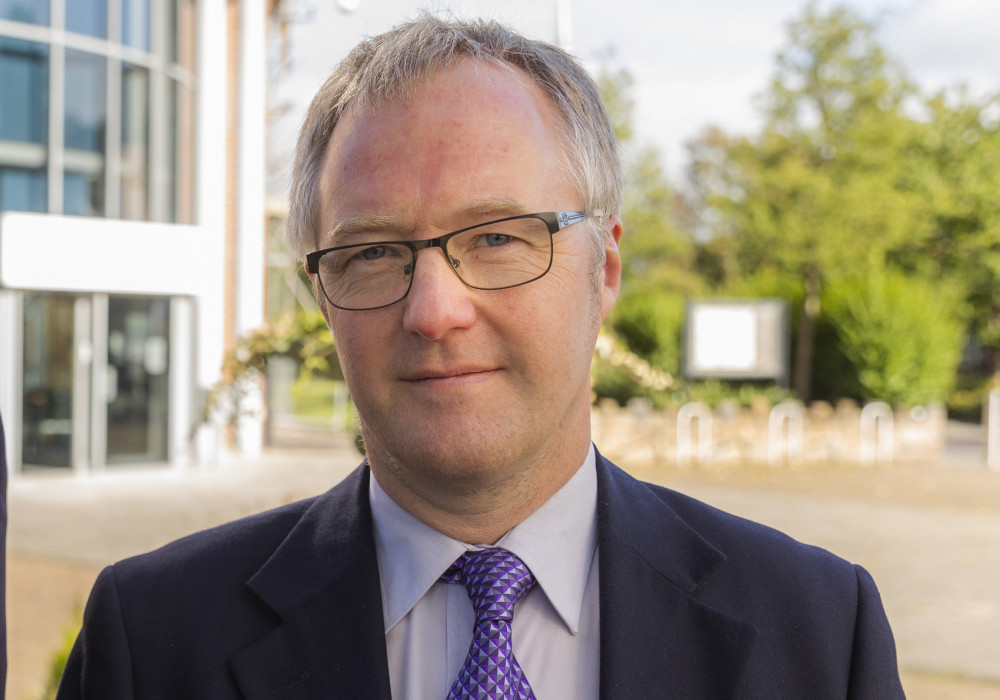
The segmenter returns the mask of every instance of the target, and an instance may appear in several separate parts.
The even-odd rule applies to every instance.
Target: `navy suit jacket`
[[[369,471],[365,465],[324,495],[200,533],[106,569],[96,583],[85,614],[84,627],[68,662],[58,697],[63,700],[283,698],[389,700],[390,692],[379,579],[368,496]],[[598,543],[600,555],[600,695],[602,700],[668,698],[901,698],[893,638],[874,583],[863,569],[764,527],[724,513],[675,492],[639,482],[598,455]]]

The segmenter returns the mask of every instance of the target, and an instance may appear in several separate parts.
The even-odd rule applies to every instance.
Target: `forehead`
[[[386,198],[426,202],[461,183],[482,197],[519,199],[516,185],[538,178],[562,180],[561,121],[549,97],[521,70],[464,59],[430,73],[403,96],[388,99],[369,107],[349,108],[335,128],[327,148],[321,184],[326,212],[359,200],[379,198],[386,207]]]

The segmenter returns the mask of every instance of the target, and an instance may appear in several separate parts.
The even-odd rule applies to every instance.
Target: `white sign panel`
[[[693,378],[772,379],[783,381],[787,378],[787,336],[785,303],[781,300],[735,300],[731,301],[691,301],[688,306],[684,348],[684,370],[686,375]]]
[[[717,371],[750,371],[756,366],[758,357],[757,318],[752,308],[725,306],[699,306],[693,318],[696,330],[692,338],[694,344],[693,355],[698,361],[698,365],[704,372]]]

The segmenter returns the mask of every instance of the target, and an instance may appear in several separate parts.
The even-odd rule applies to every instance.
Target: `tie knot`
[[[456,560],[441,578],[445,583],[463,582],[474,607],[477,621],[490,620],[512,620],[514,606],[536,582],[527,565],[514,554],[502,548],[497,547],[467,552]]]

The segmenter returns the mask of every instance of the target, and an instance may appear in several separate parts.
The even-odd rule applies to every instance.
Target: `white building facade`
[[[249,0],[0,0],[0,412],[6,429],[9,465],[13,473],[49,470],[82,475],[137,465],[185,466],[193,461],[193,438],[202,419],[206,392],[219,380],[223,354],[239,335],[263,323],[264,314],[265,1]]]

